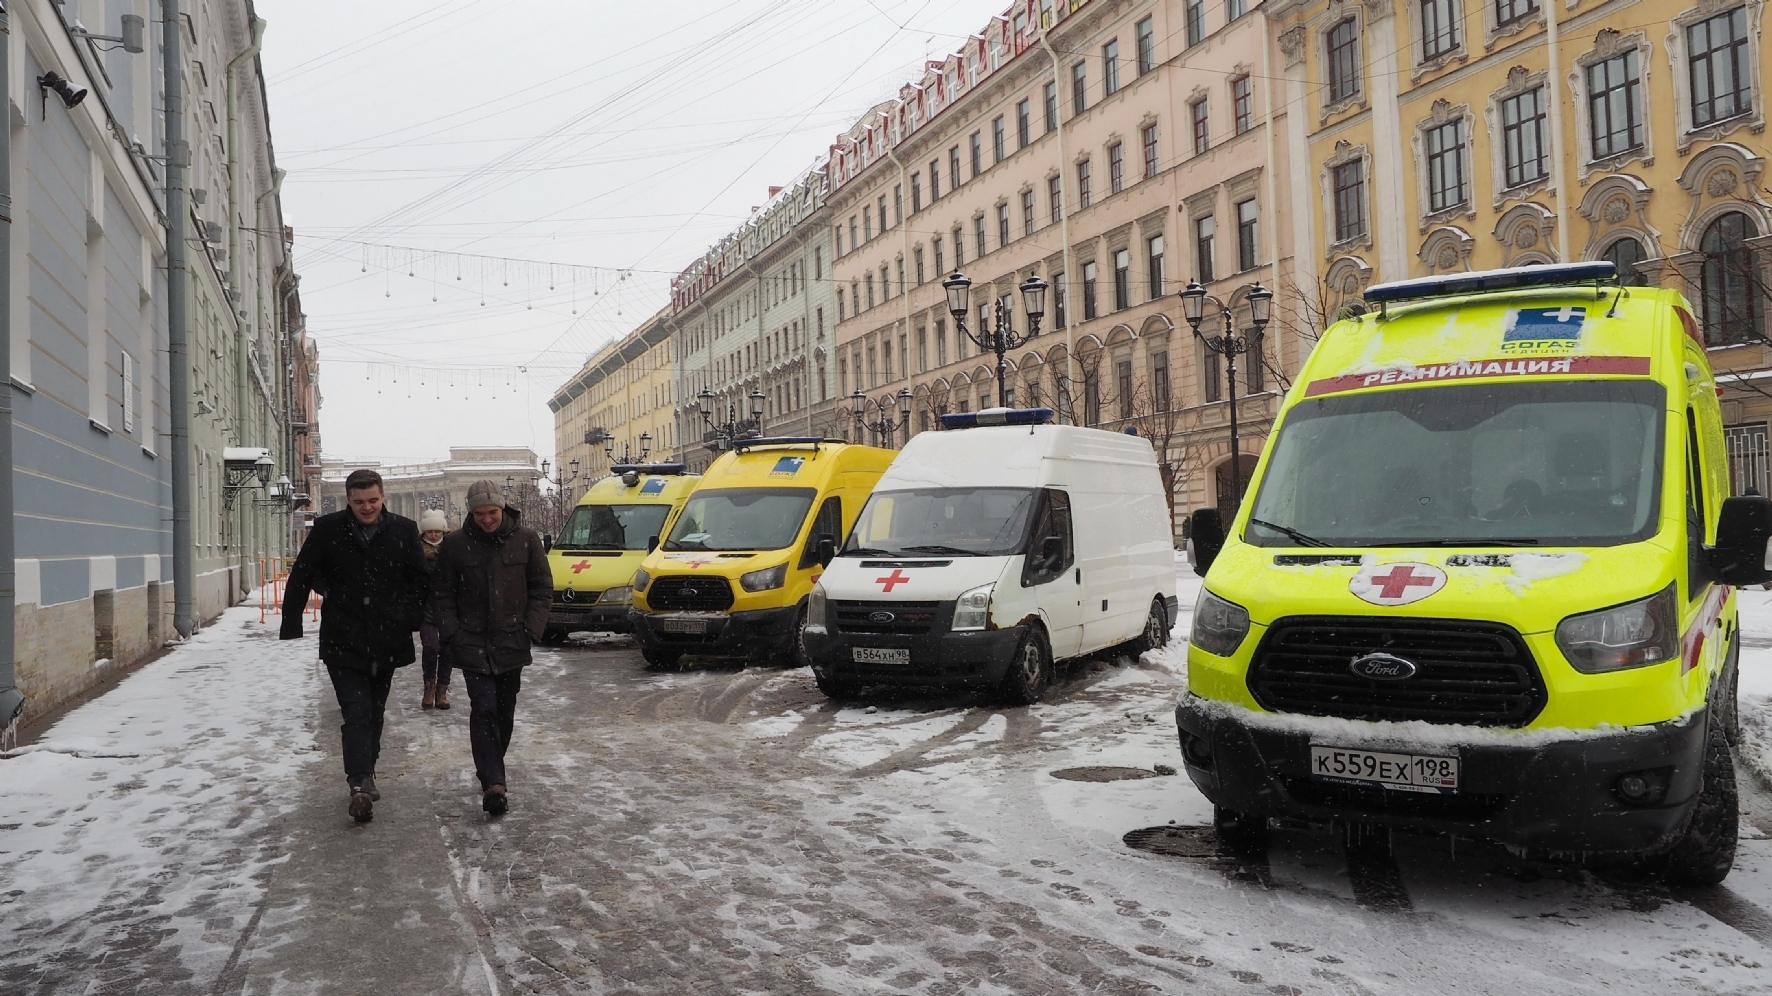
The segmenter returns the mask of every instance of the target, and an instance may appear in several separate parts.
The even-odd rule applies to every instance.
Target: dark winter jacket
[[[436,563],[433,592],[434,618],[444,641],[450,646],[454,666],[464,671],[495,674],[522,668],[531,662],[530,646],[541,638],[546,626],[552,594],[552,575],[539,533],[520,525],[520,513],[506,506],[499,530],[488,535],[471,518],[443,539]]]
[[[433,547],[424,543],[421,535],[421,548],[427,573],[426,588],[428,597],[430,591],[434,586],[440,555],[440,547]],[[423,623],[436,626],[434,599],[428,598]]]
[[[429,579],[415,522],[384,509],[380,523],[366,544],[349,508],[317,518],[290,573],[283,605],[282,640],[302,637],[302,616],[311,591],[323,595],[318,651],[325,662],[349,669],[374,673],[414,661],[412,634],[422,622],[429,598]]]

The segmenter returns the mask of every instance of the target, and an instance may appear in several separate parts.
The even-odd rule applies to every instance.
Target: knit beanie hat
[[[471,511],[490,505],[501,507],[505,504],[498,486],[490,480],[479,480],[470,485],[466,497],[467,508]]]
[[[425,509],[420,516],[419,525],[420,532],[430,532],[435,531],[448,532],[448,518],[441,509]]]

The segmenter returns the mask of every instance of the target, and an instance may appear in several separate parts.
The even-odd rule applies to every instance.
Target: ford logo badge
[[[1371,653],[1354,658],[1350,664],[1350,671],[1356,676],[1373,680],[1394,681],[1407,679],[1414,676],[1418,671],[1418,666],[1411,661],[1386,653]]]
[[[693,588],[685,588],[681,590],[681,595],[685,597],[693,597],[698,594],[698,590]]]
[[[868,622],[879,624],[889,623],[895,620],[895,614],[885,611],[874,611],[868,617]]]

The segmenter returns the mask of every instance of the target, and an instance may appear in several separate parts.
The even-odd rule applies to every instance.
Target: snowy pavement
[[[253,610],[235,609],[185,647],[146,667],[0,763],[0,992],[8,993],[1197,993],[1772,993],[1772,838],[1772,794],[1744,777],[1745,832],[1736,869],[1723,888],[1676,895],[1654,883],[1520,861],[1493,847],[1409,837],[1384,854],[1347,849],[1331,834],[1277,830],[1265,856],[1219,857],[1209,840],[1210,807],[1183,775],[1156,774],[1179,764],[1171,707],[1185,676],[1180,644],[1136,662],[1085,664],[1033,709],[995,709],[964,696],[884,699],[873,709],[828,704],[804,670],[646,674],[632,645],[618,639],[543,653],[525,677],[512,760],[512,813],[492,824],[479,812],[467,746],[465,694],[447,714],[418,710],[416,667],[401,672],[390,707],[375,822],[357,827],[345,816],[334,707],[310,641],[279,643]],[[1744,599],[1743,766],[1772,769],[1772,593],[1752,591]],[[1184,612],[1198,589],[1189,575],[1180,584]]]

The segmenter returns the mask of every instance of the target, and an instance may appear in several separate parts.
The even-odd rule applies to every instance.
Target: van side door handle
[[[1080,567],[1075,569],[1074,579],[1076,584],[1081,584],[1081,574]]]

